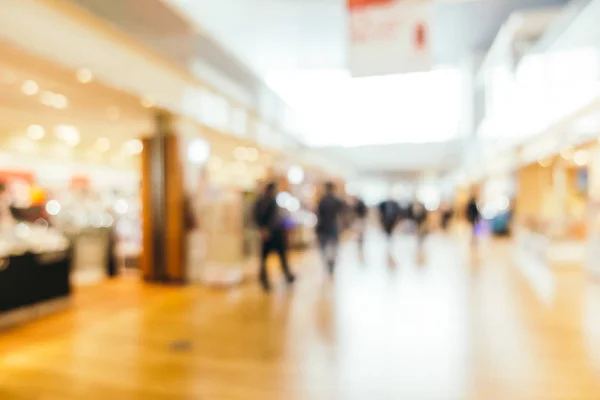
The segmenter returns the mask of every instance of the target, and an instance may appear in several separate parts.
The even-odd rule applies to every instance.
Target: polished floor
[[[454,237],[431,236],[419,261],[412,237],[398,237],[393,244],[393,262],[386,254],[386,243],[373,232],[361,258],[353,241],[343,246],[336,278],[330,282],[323,272],[318,255],[310,251],[294,260],[300,281],[290,292],[280,283],[269,297],[262,294],[254,284],[224,291],[193,287],[184,288],[149,286],[127,278],[78,291],[70,311],[0,335],[0,400],[140,399],[289,400],[320,399],[359,400],[455,400],[600,400],[600,284],[589,281],[579,269],[525,270],[513,265],[507,241],[484,244],[478,256],[471,253],[464,241]],[[275,267],[272,275],[277,282],[278,275]]]

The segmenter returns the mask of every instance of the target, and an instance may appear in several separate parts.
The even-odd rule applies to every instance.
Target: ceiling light
[[[140,140],[136,139],[132,139],[134,140],[130,140],[124,144],[125,150],[128,154],[133,155],[138,155],[142,153],[143,149],[143,144]]]
[[[61,94],[58,94],[51,91],[45,91],[41,93],[40,99],[41,103],[47,106],[56,108],[57,109],[66,109],[69,104],[67,97]]]
[[[80,141],[80,136],[78,130],[74,126],[66,125],[60,125],[55,128],[55,134],[58,138],[62,140],[70,147],[74,147],[78,145]]]
[[[197,139],[192,140],[188,147],[188,160],[192,163],[196,165],[203,165],[209,159],[210,153],[210,145],[205,141],[201,139],[197,138]]]
[[[22,93],[28,96],[32,96],[38,93],[39,89],[38,85],[35,81],[31,80],[28,80],[24,81],[21,87]]]
[[[68,100],[65,95],[58,94],[54,94],[52,101],[52,106],[53,106],[58,109],[65,109],[67,108],[69,104]]]
[[[110,142],[107,138],[103,137],[97,139],[94,146],[97,151],[103,153],[109,150],[110,148]]]
[[[27,135],[30,139],[34,140],[38,140],[42,139],[45,135],[45,128],[39,125],[30,125],[27,130]]]
[[[76,77],[79,82],[85,84],[89,83],[93,80],[93,76],[92,72],[88,69],[84,68],[80,69],[76,72]]]

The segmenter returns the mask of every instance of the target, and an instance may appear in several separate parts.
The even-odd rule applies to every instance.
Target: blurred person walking
[[[333,183],[327,182],[325,185],[325,192],[318,205],[317,213],[318,221],[316,229],[320,249],[328,269],[329,274],[333,275],[337,259],[340,232],[339,219],[345,208],[344,202],[335,195],[335,188]]]
[[[361,249],[362,249],[364,242],[364,238],[366,227],[366,221],[368,210],[364,202],[360,197],[356,197],[354,201],[354,205],[355,225],[358,235],[358,243]]]
[[[477,200],[475,196],[476,195],[472,195],[469,200],[467,204],[465,214],[468,222],[470,226],[471,242],[471,246],[474,247],[477,245],[477,226],[481,219],[481,215],[477,204]]]
[[[418,256],[419,264],[421,264],[423,260],[423,245],[428,232],[427,222],[428,212],[422,203],[417,201],[413,204],[412,213],[412,217],[415,224],[417,240],[418,252]]]
[[[287,284],[291,284],[295,281],[295,277],[289,268],[287,256],[287,238],[281,211],[276,201],[277,189],[276,183],[272,182],[267,184],[263,192],[255,204],[253,212],[255,222],[260,231],[261,241],[261,254],[259,276],[260,283],[265,292],[269,292],[271,288],[267,271],[266,262],[269,255],[272,251],[277,252],[279,256],[282,270],[285,276]]]
[[[388,258],[389,266],[393,267],[396,265],[391,247],[394,231],[401,218],[401,208],[399,203],[390,198],[379,205],[379,209],[381,222],[388,241]]]
[[[447,232],[450,226],[451,221],[454,216],[454,211],[452,207],[447,204],[444,204],[441,208],[441,227],[444,232]]]
[[[387,200],[382,202],[379,206],[380,219],[385,233],[388,239],[391,240],[395,228],[399,221],[400,217],[401,211],[400,207],[398,203],[392,199]]]

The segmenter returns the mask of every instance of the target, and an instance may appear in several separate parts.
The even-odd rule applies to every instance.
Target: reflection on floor
[[[366,399],[449,400],[459,399],[504,400],[600,399],[600,284],[589,282],[581,273],[571,270],[553,272],[555,288],[551,299],[540,299],[529,281],[536,274],[524,274],[512,265],[508,242],[483,245],[479,257],[473,257],[464,242],[454,237],[432,236],[427,240],[423,265],[417,265],[414,239],[400,236],[392,245],[395,263],[389,263],[384,240],[374,233],[367,244],[362,263],[355,243],[344,244],[335,281],[326,279],[317,254],[308,252],[295,263],[300,278],[297,286],[289,292],[282,285],[269,296],[264,296],[254,284],[227,291],[213,291],[197,287],[178,288],[143,285],[130,278],[81,290],[70,312],[0,335],[0,400],[140,399],[192,399],[271,400],[319,399],[362,400]]]

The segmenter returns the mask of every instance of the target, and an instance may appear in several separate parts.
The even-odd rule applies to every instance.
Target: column
[[[157,110],[155,114],[155,131],[152,137],[143,140],[142,169],[143,238],[142,265],[143,276],[145,280],[166,283],[182,283],[186,281],[184,261],[184,210],[185,206],[183,182],[183,165],[179,148],[179,140],[174,129],[172,116],[167,111]]]

